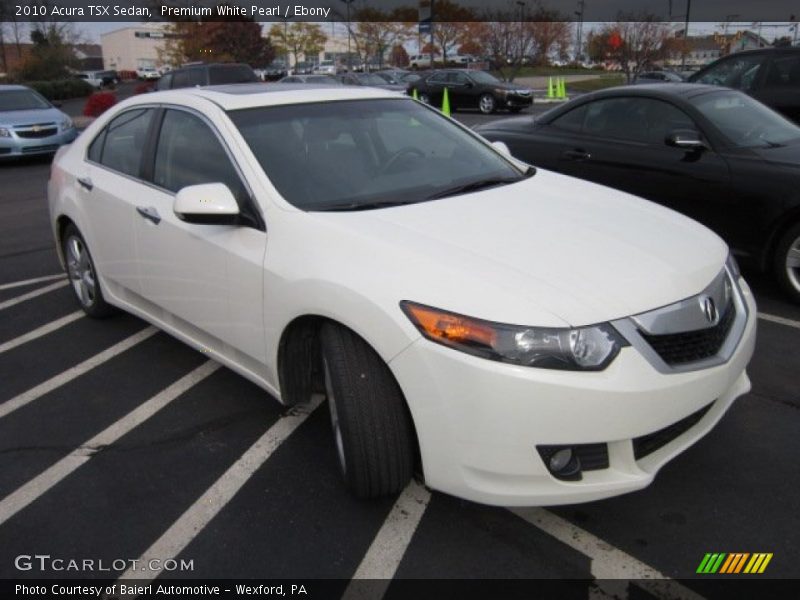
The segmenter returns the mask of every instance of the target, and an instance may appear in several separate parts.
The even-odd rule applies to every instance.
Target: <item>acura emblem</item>
[[[34,125],[31,127],[31,131],[36,132],[37,132],[41,131],[42,127],[38,125]]]
[[[716,325],[718,321],[719,315],[714,301],[711,297],[705,296],[700,298],[701,307],[706,318],[708,322],[712,325]]]

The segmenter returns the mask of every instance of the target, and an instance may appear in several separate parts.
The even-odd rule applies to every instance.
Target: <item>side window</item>
[[[158,82],[157,87],[158,90],[167,90],[171,89],[171,85],[173,77],[173,73],[168,73],[163,75]]]
[[[446,82],[447,78],[447,74],[445,73],[437,73],[432,76],[427,80],[430,81],[428,82],[441,84]]]
[[[583,105],[570,111],[554,120],[550,125],[554,127],[566,131],[576,133],[582,132],[587,111],[587,105]]]
[[[106,133],[106,129],[103,129],[99,135],[93,140],[89,147],[87,155],[88,159],[95,162],[99,163],[101,159],[103,147],[105,139]]]
[[[772,61],[764,86],[766,88],[784,88],[789,87],[796,88],[800,88],[800,51],[786,56],[776,56]]]
[[[725,86],[747,91],[751,90],[754,85],[760,70],[766,60],[764,54],[755,55],[733,56],[721,62],[693,80],[692,82]]]
[[[636,142],[647,142],[647,122],[645,102],[634,98],[611,98],[596,101],[588,104],[587,112],[584,123],[584,133],[592,136]]]
[[[653,144],[664,144],[668,134],[674,130],[679,129],[685,129],[698,130],[697,126],[691,118],[681,110],[675,106],[666,102],[657,100],[647,99],[643,103],[647,124],[647,142]]]
[[[208,183],[224,183],[230,188],[235,197],[241,201],[245,196],[245,189],[237,172],[219,140],[206,123],[199,118],[184,111],[168,110],[163,119],[155,158],[154,183],[174,193],[187,186]]]
[[[198,86],[207,85],[206,76],[207,70],[203,68],[195,68],[187,70],[188,76],[188,85],[191,87]]]
[[[97,162],[109,168],[134,177],[139,177],[144,143],[153,114],[153,108],[128,110],[112,120],[106,128],[102,137],[104,141],[100,143],[100,135],[93,143],[89,153],[94,152]],[[97,151],[94,144],[98,146]]]
[[[172,88],[181,88],[190,87],[189,80],[189,73],[186,71],[178,71],[173,74]]]
[[[466,74],[459,72],[451,72],[448,77],[448,82],[458,85],[462,85],[466,84],[469,80]]]

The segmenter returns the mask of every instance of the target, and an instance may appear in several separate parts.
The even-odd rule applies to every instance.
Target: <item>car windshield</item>
[[[490,74],[484,71],[473,71],[469,73],[473,79],[478,83],[483,84],[496,84],[501,82],[497,78]]]
[[[743,93],[731,91],[703,94],[690,99],[691,103],[737,147],[777,147],[792,142],[800,141],[800,128],[771,109]]]
[[[491,148],[433,110],[409,99],[399,99],[355,100],[255,108],[233,111],[229,113],[272,183],[288,202],[303,210],[361,210],[399,204],[408,204],[516,181],[525,176]]]
[[[50,108],[51,106],[42,96],[31,90],[9,90],[7,91],[0,91],[0,112],[7,111],[42,109]]]

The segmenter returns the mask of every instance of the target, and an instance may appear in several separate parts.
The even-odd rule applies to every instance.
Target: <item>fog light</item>
[[[573,457],[573,452],[571,448],[565,448],[555,452],[549,459],[549,470],[556,473],[562,471],[569,464]]]

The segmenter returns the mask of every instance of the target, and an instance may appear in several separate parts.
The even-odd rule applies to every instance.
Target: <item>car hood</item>
[[[512,131],[514,132],[529,131],[532,129],[535,117],[531,115],[524,115],[522,116],[514,117],[496,120],[489,123],[482,124],[474,128],[474,131],[480,134],[487,132]]]
[[[45,109],[22,110],[16,111],[4,111],[0,112],[0,124],[4,125],[17,126],[53,122],[57,123],[67,116],[56,108],[49,108]]]
[[[309,213],[344,232],[326,242],[327,252],[346,252],[352,269],[356,254],[382,267],[379,275],[370,275],[370,287],[391,288],[395,296],[494,321],[540,326],[587,325],[641,313],[700,293],[722,269],[728,252],[724,241],[703,226],[666,208],[605,187],[540,169],[535,176],[521,182],[466,195],[399,207],[358,212]]]

